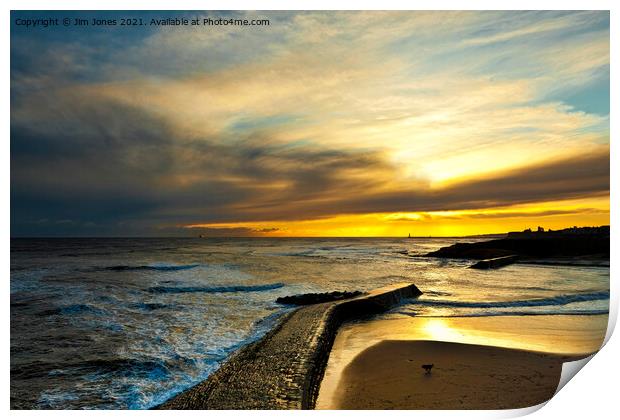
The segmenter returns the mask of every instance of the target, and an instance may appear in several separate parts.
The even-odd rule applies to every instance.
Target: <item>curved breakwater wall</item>
[[[244,347],[235,353],[214,373],[205,380],[156,407],[158,409],[313,409],[335,335],[341,323],[347,320],[364,317],[374,313],[382,312],[398,304],[402,299],[416,297],[423,293],[413,284],[400,284],[379,289],[361,297],[340,301],[317,304],[300,308],[284,316],[277,326],[261,339]]]

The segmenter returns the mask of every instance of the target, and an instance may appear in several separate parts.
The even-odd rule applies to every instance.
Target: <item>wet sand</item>
[[[317,409],[496,409],[529,407],[548,400],[554,395],[559,381],[563,362],[582,358],[598,350],[605,335],[607,316],[555,316],[452,318],[407,318],[378,320],[345,324],[339,332],[332,349],[316,405]],[[431,375],[426,374],[421,364],[434,364]]]

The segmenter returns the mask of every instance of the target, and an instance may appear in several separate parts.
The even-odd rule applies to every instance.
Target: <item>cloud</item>
[[[480,213],[469,214],[464,217],[467,217],[477,219],[512,218],[537,218],[562,215],[568,215],[599,214],[608,214],[608,212],[600,209],[592,208],[575,208],[577,209],[565,210],[557,209],[553,210],[537,211],[516,211]]]
[[[424,212],[494,207],[605,194],[609,189],[609,119],[565,104],[562,92],[591,84],[609,65],[608,13],[420,12],[233,12],[233,16],[272,18],[268,28],[177,28],[126,35],[105,32],[51,37],[12,31],[11,90],[11,185],[12,231],[18,233],[43,231],[41,219],[47,219],[53,233],[58,220],[73,220],[71,232],[124,233],[183,232],[179,226],[191,224],[303,219],[380,212]],[[587,58],[577,60],[575,50]]]
[[[218,237],[260,237],[266,234],[271,234],[279,231],[279,228],[267,228],[257,229],[250,227],[177,227],[158,228],[157,233],[162,236],[176,236],[180,237],[191,236]]]
[[[572,208],[570,209],[556,209],[536,211],[528,210],[523,210],[519,211],[513,210],[498,210],[486,209],[482,211],[473,210],[443,211],[433,213],[423,212],[414,213],[406,215],[398,214],[385,216],[384,220],[388,222],[402,222],[406,223],[448,219],[452,220],[473,219],[487,219],[526,218],[534,218],[538,219],[542,217],[570,215],[597,214],[609,214],[607,210],[595,208]]]
[[[441,188],[434,188],[424,179],[407,179],[399,181],[399,169],[380,151],[340,150],[301,144],[297,147],[285,147],[264,137],[262,133],[240,139],[230,144],[218,138],[205,139],[181,138],[164,122],[139,108],[108,101],[86,102],[71,96],[63,103],[55,96],[56,107],[49,107],[51,124],[35,124],[21,120],[17,111],[12,124],[12,213],[22,219],[14,225],[24,227],[25,220],[70,219],[83,224],[93,220],[117,232],[127,232],[129,224],[141,229],[213,222],[276,220],[299,220],[344,214],[431,211],[505,206],[513,204],[605,194],[609,189],[609,151],[589,154],[523,167],[481,179],[475,178]]]
[[[420,13],[296,14],[269,28],[237,34],[231,28],[216,39],[231,48],[231,55],[248,58],[234,66],[210,67],[177,77],[144,78],[80,86],[86,95],[142,107],[163,119],[182,136],[216,136],[231,143],[239,134],[238,120],[275,121],[284,113],[295,115],[295,124],[273,124],[268,131],[269,140],[283,144],[306,141],[321,147],[349,149],[380,149],[390,154],[391,161],[403,168],[404,176],[423,177],[436,182],[524,165],[561,151],[566,157],[608,142],[609,117],[583,113],[557,100],[545,101],[544,97],[590,83],[600,68],[609,64],[609,44],[603,29],[589,27],[604,19],[605,14],[519,14],[519,18],[497,13]],[[145,41],[147,48],[136,56],[147,62],[153,45],[160,45],[160,50],[193,57],[200,41],[216,42],[209,33],[176,31],[156,33]],[[552,33],[570,35],[560,39],[509,37],[512,41],[499,49],[469,48],[462,46],[461,40],[491,38],[493,26],[506,31],[512,26],[535,28],[557,28]],[[245,52],[250,37],[263,40],[260,57]],[[575,51],[590,57],[586,61],[575,58]],[[429,49],[429,33],[438,38]],[[412,160],[424,161],[424,165],[409,166]],[[513,69],[526,69],[526,73],[514,74]]]
[[[482,179],[472,179],[440,189],[416,189],[388,192],[350,201],[342,209],[343,214],[356,209],[361,212],[434,211],[490,208],[518,204],[593,196],[609,193],[609,151],[595,154],[574,157],[531,166],[526,166]]]

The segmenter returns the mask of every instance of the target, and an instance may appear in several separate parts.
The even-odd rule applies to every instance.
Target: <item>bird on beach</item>
[[[425,364],[420,366],[427,371],[426,372],[425,374],[431,374],[431,370],[434,366],[434,364]]]

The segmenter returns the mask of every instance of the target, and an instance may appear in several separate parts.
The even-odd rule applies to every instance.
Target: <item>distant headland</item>
[[[549,230],[539,227],[535,230],[529,229],[519,232],[510,232],[503,238],[486,241],[469,243],[459,243],[428,253],[426,256],[446,258],[481,259],[488,259],[515,255],[521,260],[544,259],[553,259],[540,262],[567,262],[567,260],[585,259],[591,261],[609,260],[610,250],[610,225],[595,227],[575,227],[558,230]]]

